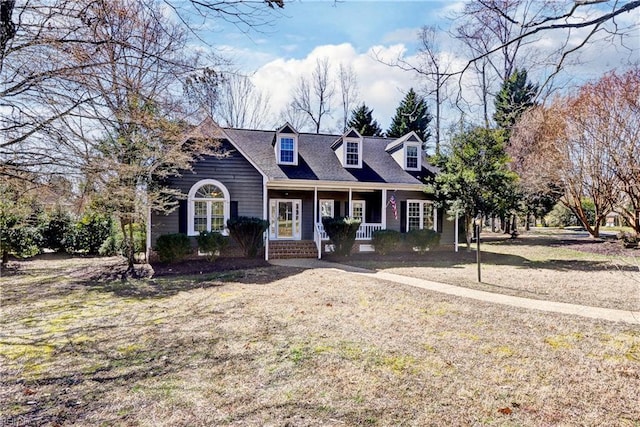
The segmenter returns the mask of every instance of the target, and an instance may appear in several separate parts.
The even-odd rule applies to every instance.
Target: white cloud
[[[384,64],[374,59],[374,52],[385,58],[395,58],[404,51],[404,45],[377,46],[364,53],[358,53],[351,44],[325,45],[316,47],[303,59],[275,59],[260,67],[252,77],[253,83],[262,91],[270,94],[274,126],[278,124],[278,114],[290,103],[292,90],[301,76],[309,76],[315,67],[317,59],[328,58],[336,76],[340,63],[352,66],[357,77],[359,92],[358,102],[365,102],[369,108],[374,108],[374,117],[384,129],[388,127],[399,103],[410,87],[419,87],[410,73]],[[324,123],[328,128],[333,127],[342,114],[336,103],[333,116]],[[337,91],[335,102],[340,95]]]

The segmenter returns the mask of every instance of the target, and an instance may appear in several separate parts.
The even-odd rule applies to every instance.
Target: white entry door
[[[293,240],[301,240],[301,200],[297,199],[270,199],[270,205],[271,219],[270,237],[274,239]]]

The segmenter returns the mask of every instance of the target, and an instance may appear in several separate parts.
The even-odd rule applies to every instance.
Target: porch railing
[[[356,240],[371,240],[374,231],[379,230],[383,228],[382,224],[378,223],[362,223],[359,228],[356,234]],[[316,231],[320,237],[320,240],[330,240],[326,232],[322,223],[316,223]]]

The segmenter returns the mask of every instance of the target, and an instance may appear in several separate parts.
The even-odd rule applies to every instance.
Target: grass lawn
[[[636,325],[617,324],[569,316],[535,312],[443,295],[330,270],[304,270],[282,267],[260,267],[247,270],[123,281],[108,273],[121,267],[119,259],[53,259],[16,262],[10,275],[0,278],[2,316],[0,320],[0,425],[192,426],[227,425],[275,426],[414,425],[545,425],[640,426],[640,331]],[[514,279],[542,281],[544,276],[527,276],[526,259],[560,287],[567,285],[553,275],[568,272],[603,271],[604,255],[572,255],[574,249],[561,246],[545,250],[522,242],[517,256],[510,253],[516,244],[494,242],[493,253],[520,261],[511,267]],[[452,276],[463,274],[469,266],[465,263],[440,266]],[[407,268],[406,274],[426,274],[417,269],[428,267],[388,265],[379,268]],[[512,292],[523,292],[539,283],[521,283]],[[622,270],[622,277],[636,284],[633,270]],[[493,267],[508,268],[506,261],[488,266],[487,275]],[[537,258],[558,260],[557,269]],[[598,292],[580,293],[588,302]],[[622,282],[624,293],[633,287]]]

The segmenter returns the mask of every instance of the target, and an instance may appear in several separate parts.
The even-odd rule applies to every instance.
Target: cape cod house
[[[265,258],[304,256],[320,257],[330,246],[320,218],[327,216],[347,216],[359,218],[361,222],[354,251],[372,250],[371,237],[374,230],[389,229],[405,232],[415,228],[430,228],[442,233],[441,244],[453,244],[453,224],[434,207],[431,197],[426,193],[423,179],[436,173],[421,150],[422,141],[412,132],[400,138],[364,137],[352,129],[341,135],[299,133],[289,123],[274,131],[221,128],[211,120],[205,120],[191,135],[219,140],[228,155],[224,157],[207,156],[195,163],[192,169],[169,183],[188,195],[170,215],[151,213],[149,236],[152,246],[159,235],[180,232],[194,237],[202,230],[216,230],[224,233],[227,219],[238,216],[260,217],[269,221],[265,245]]]

